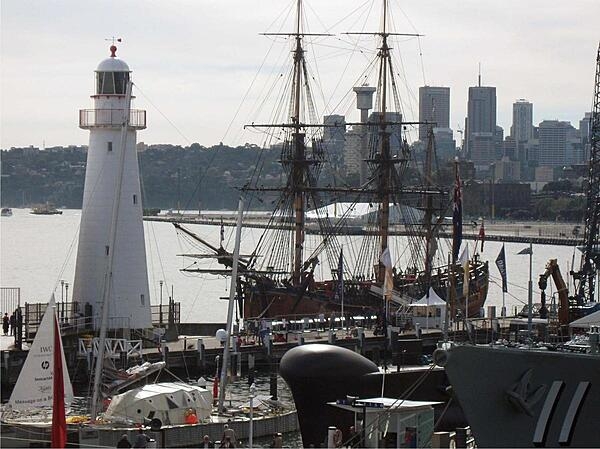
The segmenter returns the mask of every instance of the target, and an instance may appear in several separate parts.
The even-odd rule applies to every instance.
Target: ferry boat
[[[62,211],[57,209],[54,205],[50,203],[46,203],[46,204],[35,206],[32,208],[30,213],[36,215],[59,215],[63,213]]]

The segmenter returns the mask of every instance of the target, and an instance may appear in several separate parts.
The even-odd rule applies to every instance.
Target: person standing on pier
[[[10,334],[11,336],[16,335],[16,319],[14,314],[11,314],[10,319],[9,317],[10,330]]]
[[[202,443],[200,444],[200,448],[204,448],[206,449],[210,448],[214,448],[214,444],[210,439],[208,435],[204,435]]]
[[[5,313],[3,319],[3,330],[4,336],[7,336],[9,331],[9,318],[7,313]]]
[[[145,448],[147,447],[150,440],[150,439],[142,427],[139,427],[139,432],[135,439],[133,447],[136,448]]]
[[[221,447],[224,447],[223,445],[228,439],[230,445],[225,447],[233,447],[234,447],[235,443],[237,442],[235,430],[231,428],[230,428],[228,424],[224,424],[224,428],[222,440]]]
[[[273,439],[270,446],[272,448],[281,448],[283,447],[283,443],[282,434],[280,433],[276,433],[273,435]]]
[[[132,446],[130,442],[127,434],[123,434],[119,441],[117,443],[116,447],[119,448],[131,448]]]

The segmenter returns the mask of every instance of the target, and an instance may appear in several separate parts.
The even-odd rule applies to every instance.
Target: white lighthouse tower
[[[146,110],[130,110],[131,94],[130,69],[124,61],[116,57],[117,48],[113,44],[110,57],[100,62],[95,72],[95,94],[91,96],[93,100],[93,109],[80,110],[79,127],[90,131],[80,232],[73,292],[73,301],[77,303],[80,315],[85,315],[96,330],[101,327],[102,315],[108,329],[140,329],[152,327],[141,201],[140,181],[136,149],[136,131],[146,128]],[[103,304],[107,304],[107,310],[103,311]]]

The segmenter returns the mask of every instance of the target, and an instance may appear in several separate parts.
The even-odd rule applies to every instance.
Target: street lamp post
[[[161,327],[162,327],[163,321],[163,314],[162,310],[163,300],[163,280],[161,280],[159,281],[160,287],[160,303],[159,308],[160,306],[159,313],[159,322]]]
[[[61,280],[61,317],[64,321],[64,301],[65,303],[64,296],[64,289],[65,281],[63,280]]]
[[[529,270],[528,293],[528,335],[531,340],[533,331],[532,321],[533,297],[532,270],[532,257],[533,253],[532,248],[532,244],[530,241],[529,247],[522,250],[517,254],[522,255],[529,255]]]
[[[68,295],[69,283],[67,282],[65,282],[65,296],[63,304],[63,321],[64,319],[64,311],[65,303],[68,302]]]
[[[256,394],[256,387],[254,382],[250,386],[250,409],[249,430],[249,448],[252,449],[253,447],[253,400]]]

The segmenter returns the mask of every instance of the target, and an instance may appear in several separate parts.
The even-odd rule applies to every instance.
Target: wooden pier
[[[580,226],[572,223],[540,223],[536,222],[524,223],[506,223],[502,222],[490,223],[485,223],[485,240],[491,241],[543,244],[563,246],[577,246],[583,244],[583,240],[578,231]],[[229,212],[223,212],[223,215],[211,214],[192,215],[186,214],[178,214],[159,216],[146,216],[143,220],[148,221],[188,224],[194,224],[218,226],[236,226],[235,217]],[[243,228],[251,228],[264,229],[273,226],[263,214],[244,216]],[[360,225],[350,225],[350,226],[333,229],[331,233],[343,235],[373,235],[377,233]],[[403,224],[390,225],[389,234],[398,236],[409,235],[414,235],[414,229],[407,229]],[[476,225],[469,228],[465,227],[462,239],[473,240],[479,239],[479,229]],[[305,233],[319,235],[321,231],[317,223],[312,223],[308,220]],[[451,232],[441,231],[440,237],[451,238]],[[294,229],[291,225],[280,229]]]

